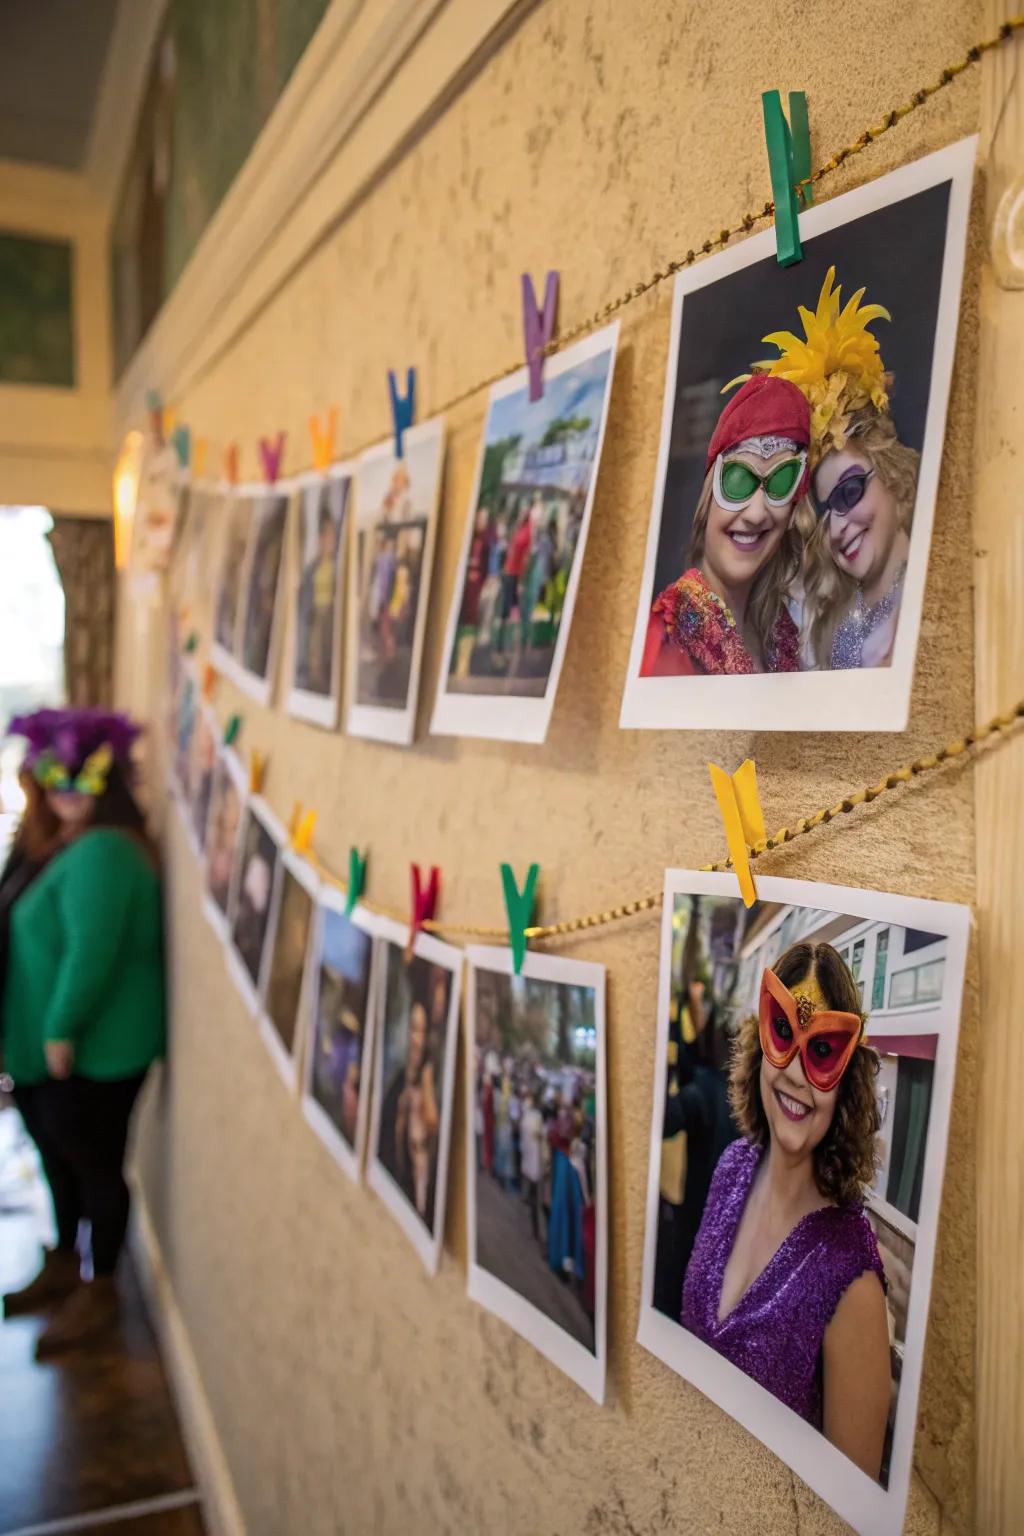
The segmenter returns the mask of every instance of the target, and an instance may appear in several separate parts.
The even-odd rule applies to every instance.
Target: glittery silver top
[[[906,566],[904,562],[889,589],[874,605],[865,605],[862,588],[858,588],[853,610],[837,626],[833,640],[831,660],[832,669],[854,669],[863,666],[863,651],[865,639],[900,608]]]

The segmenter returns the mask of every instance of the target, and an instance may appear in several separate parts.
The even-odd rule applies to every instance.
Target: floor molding
[[[133,1203],[133,1220],[130,1243],[160,1344],[188,1455],[202,1494],[203,1510],[210,1536],[245,1536],[245,1523],[184,1319],[179,1308],[152,1222],[137,1189]]]
[[[69,1536],[69,1534],[140,1518],[202,1503],[202,1497],[198,1489],[192,1488],[84,1513],[28,1525],[6,1533],[5,1536]]]

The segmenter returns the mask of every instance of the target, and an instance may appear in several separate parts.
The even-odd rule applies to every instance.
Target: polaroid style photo
[[[250,531],[254,515],[254,503],[250,488],[222,486],[220,490],[222,519],[217,580],[214,592],[211,662],[222,674],[235,682],[238,676],[237,652],[249,579]]]
[[[605,969],[599,965],[528,951],[518,976],[508,949],[469,947],[467,954],[466,1046],[469,1296],[507,1323],[600,1403],[604,1399],[606,1364],[608,1208],[605,1067]]]
[[[248,778],[238,754],[229,747],[220,746],[214,767],[206,825],[202,859],[204,891],[203,904],[204,915],[221,938],[226,941],[229,931],[229,916],[242,827],[248,796]]]
[[[403,457],[396,457],[392,439],[364,452],[356,466],[356,496],[349,607],[349,640],[346,663],[348,685],[346,727],[351,734],[408,746],[414,738],[421,665],[443,473],[445,437],[444,419],[439,417],[410,428],[403,435]]]
[[[195,852],[201,856],[204,847],[218,753],[219,731],[216,715],[210,705],[204,701],[197,708],[187,763],[187,777],[182,789],[181,808],[189,838]]]
[[[976,141],[969,138],[800,214],[802,261],[780,267],[770,228],[680,273],[675,281],[661,440],[644,567],[620,720],[623,728],[901,731],[907,723],[953,366]]]
[[[257,1014],[260,1008],[265,966],[269,959],[269,936],[278,865],[288,841],[286,830],[260,796],[250,796],[244,807],[228,916],[229,927],[228,964],[233,979],[252,1013]]]
[[[970,917],[968,907],[808,882],[761,877],[755,906],[745,909],[733,876],[670,870],[666,872],[639,1342],[758,1437],[862,1536],[899,1536],[905,1519],[949,1122]],[[774,1210],[780,1240],[765,1265],[754,1251],[755,1235]]]
[[[566,649],[585,550],[609,407],[619,326],[617,322],[546,360],[543,396],[531,403],[526,367],[492,387],[478,462],[477,476],[446,633],[443,670],[431,725],[431,732],[541,743],[546,736]]]
[[[239,621],[235,634],[235,680],[239,688],[258,703],[267,705],[272,697],[277,647],[283,618],[281,599],[285,558],[285,541],[291,489],[287,483],[279,482],[271,487],[251,487],[253,503]]]
[[[292,628],[285,707],[292,716],[332,730],[338,726],[342,678],[341,660],[348,526],[353,496],[353,467],[338,463],[325,474],[304,475],[297,483],[297,557],[293,583]]]
[[[345,895],[324,886],[321,891],[315,916],[310,971],[309,1035],[306,1048],[302,1108],[305,1119],[338,1164],[355,1183],[360,1179],[368,1126],[375,1014],[376,918],[358,903],[347,913]]]
[[[310,862],[286,846],[278,857],[265,967],[261,976],[259,1026],[268,1050],[286,1085],[294,1091],[299,1084],[303,1030],[302,1024],[307,998],[307,968],[320,881]]]
[[[402,924],[380,917],[379,981],[376,988],[371,1125],[367,1180],[407,1236],[430,1274],[437,1272],[443,1241],[463,953],[428,934],[418,933],[410,959],[406,955],[408,933]]]

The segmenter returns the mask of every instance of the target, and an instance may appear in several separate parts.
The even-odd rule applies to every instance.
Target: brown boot
[[[37,1359],[44,1359],[58,1353],[93,1341],[109,1329],[118,1316],[119,1306],[114,1277],[106,1276],[81,1285],[61,1306],[37,1340],[35,1353]]]
[[[21,1289],[5,1294],[3,1300],[5,1318],[24,1315],[45,1309],[51,1303],[64,1300],[80,1283],[80,1260],[77,1252],[57,1249],[44,1250],[43,1266],[35,1277]]]

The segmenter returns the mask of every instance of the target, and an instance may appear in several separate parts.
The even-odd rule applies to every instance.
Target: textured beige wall
[[[199,873],[174,817],[167,835],[174,1014],[170,1067],[143,1120],[139,1159],[145,1188],[251,1533],[530,1532],[572,1536],[839,1532],[842,1523],[743,1429],[634,1344],[640,1281],[658,955],[657,922],[644,917],[577,941],[570,952],[608,965],[611,1216],[609,1403],[601,1409],[466,1297],[462,1092],[458,1093],[445,1260],[430,1280],[379,1201],[347,1183],[300,1119],[225,973],[220,947],[199,913]],[[423,412],[519,354],[518,272],[561,268],[564,325],[768,196],[758,93],[771,86],[807,88],[819,161],[963,52],[981,28],[976,4],[870,2],[841,17],[833,3],[747,0],[728,7],[632,0],[542,0],[442,117],[180,401],[182,417],[215,442],[286,426],[291,468],[306,460],[308,411],[340,400],[342,449],[386,430],[385,366],[419,363]],[[499,859],[541,859],[543,915],[568,915],[659,888],[664,865],[694,865],[719,854],[721,839],[704,764],[756,755],[769,825],[792,819],[961,730],[972,716],[970,508],[978,248],[973,238],[909,733],[901,737],[619,732],[617,722],[654,477],[669,322],[668,286],[626,310],[611,413],[577,609],[549,739],[544,748],[423,739],[409,752],[322,733],[219,691],[218,712],[245,711],[245,744],[270,750],[266,795],[283,817],[297,798],[318,808],[317,848],[340,871],[350,843],[370,844],[370,895],[404,906],[409,858],[443,865],[445,912],[500,922]],[[965,1009],[908,1527],[917,1536],[968,1531],[973,1496],[974,1112],[978,1020],[972,979]],[[962,901],[973,897],[970,770],[955,767],[772,857],[771,872]],[[446,491],[425,662],[421,725],[429,708],[485,406],[481,396],[450,416]],[[831,180],[829,194],[975,130],[978,82],[968,75]]]

